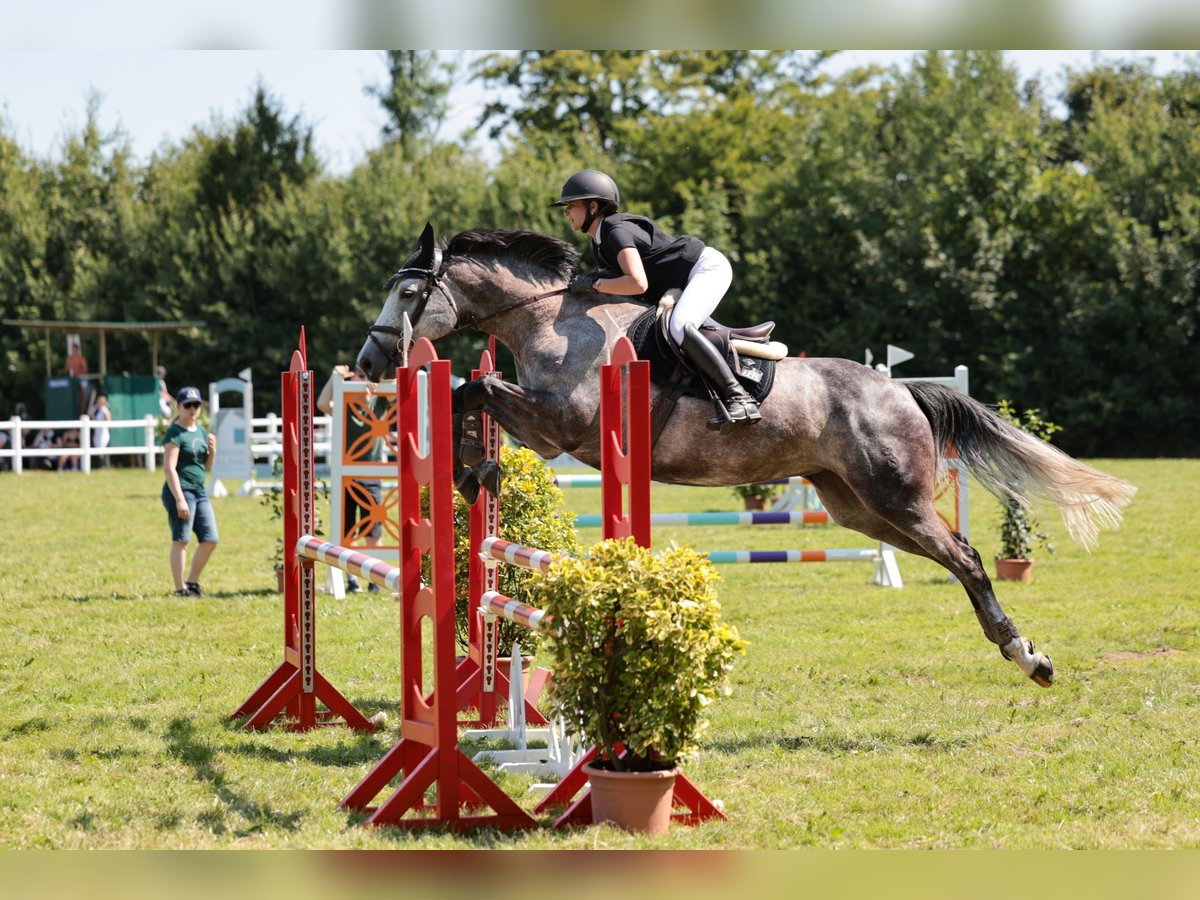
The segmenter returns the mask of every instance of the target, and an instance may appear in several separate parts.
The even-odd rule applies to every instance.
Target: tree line
[[[202,385],[250,366],[262,410],[278,404],[277,380],[304,323],[317,372],[351,359],[382,304],[381,283],[408,255],[427,220],[445,237],[471,227],[530,228],[585,245],[550,204],[567,175],[580,168],[602,168],[619,181],[628,211],[654,216],[668,232],[697,234],[732,258],[736,280],[719,313],[729,324],[771,319],[794,353],[862,359],[864,348],[898,344],[917,354],[912,374],[940,374],[966,363],[977,398],[1036,409],[1065,428],[1056,443],[1084,456],[1174,456],[1200,453],[1196,332],[1200,267],[1200,66],[1162,75],[1133,58],[1066,72],[1062,91],[1052,98],[993,51],[923,53],[906,67],[853,69],[835,77],[824,72],[826,53],[774,51],[527,51],[479,56],[458,72],[432,52],[396,51],[386,54],[386,83],[365,86],[389,117],[378,144],[348,175],[329,174],[314,148],[312,128],[261,84],[233,121],[210,122],[138,163],[122,137],[100,132],[95,101],[56,159],[35,158],[18,147],[10,124],[0,122],[0,309],[3,319],[205,321],[198,334],[163,339],[163,361],[177,378]],[[6,327],[0,335],[0,417],[22,400],[35,415],[41,404],[44,355],[41,334]],[[482,154],[476,140],[437,138],[452,82],[473,78],[492,96],[476,130],[499,143],[496,156]],[[109,369],[136,368],[149,357],[145,339],[109,336]],[[466,334],[445,344],[460,371],[478,356],[484,338]]]

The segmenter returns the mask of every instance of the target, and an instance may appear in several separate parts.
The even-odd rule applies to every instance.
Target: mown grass
[[[1059,553],[1038,560],[1032,585],[1000,585],[1000,601],[1019,628],[1055,658],[1056,687],[1040,690],[984,640],[964,593],[932,564],[901,556],[904,590],[871,587],[865,564],[723,566],[722,604],[751,646],[734,673],[734,694],[713,706],[710,736],[686,771],[710,797],[723,799],[730,821],[673,830],[654,842],[607,828],[464,836],[362,827],[336,804],[398,738],[397,615],[392,601],[365,594],[320,602],[318,660],[322,672],[363,710],[390,713],[383,733],[363,736],[342,730],[243,732],[226,719],[280,659],[281,608],[269,562],[276,528],[258,502],[240,497],[215,500],[223,540],[202,580],[209,596],[199,599],[171,596],[160,474],[129,470],[0,477],[0,847],[613,848],[1137,848],[1200,847],[1200,731],[1197,727],[1200,617],[1195,510],[1200,504],[1200,461],[1099,461],[1097,466],[1133,481],[1140,489],[1120,532],[1104,535],[1100,552],[1090,556],[1070,543],[1049,515]],[[675,538],[701,548],[866,547],[869,541],[835,528],[656,529],[656,544]],[[734,509],[730,491],[654,486],[657,511]],[[998,505],[975,490],[971,526],[977,549],[989,561],[997,545]],[[579,512],[598,512],[598,493],[577,488],[568,495]],[[501,782],[530,809],[527,778]]]

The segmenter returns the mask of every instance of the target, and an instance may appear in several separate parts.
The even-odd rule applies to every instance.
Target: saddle
[[[680,396],[709,400],[714,391],[669,336],[670,316],[680,293],[678,289],[666,292],[656,308],[648,310],[630,325],[626,333],[633,344],[639,358],[650,362],[651,381],[662,389],[654,402],[652,413],[652,438],[656,440]],[[741,328],[730,328],[709,318],[699,328],[700,334],[711,342],[723,356],[737,379],[757,403],[761,404],[772,389],[777,361],[788,356],[788,348],[780,342],[771,340],[774,321]]]

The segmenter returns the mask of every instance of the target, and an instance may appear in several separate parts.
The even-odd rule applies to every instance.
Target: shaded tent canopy
[[[23,328],[39,329],[45,332],[46,342],[45,356],[47,378],[52,374],[51,349],[51,332],[64,332],[69,334],[84,333],[99,334],[99,372],[91,374],[107,375],[107,357],[106,336],[108,332],[135,332],[149,335],[151,344],[149,373],[154,373],[158,365],[158,343],[160,334],[170,332],[182,332],[203,327],[205,323],[200,321],[124,322],[78,322],[23,320],[3,320],[4,325]]]

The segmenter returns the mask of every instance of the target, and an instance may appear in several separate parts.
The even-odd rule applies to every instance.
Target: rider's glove
[[[574,277],[569,284],[568,289],[571,293],[581,293],[595,290],[595,284],[599,277],[598,272],[592,272],[579,274]]]

